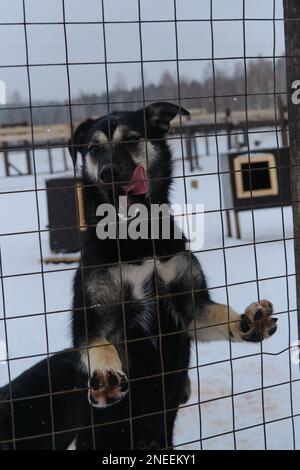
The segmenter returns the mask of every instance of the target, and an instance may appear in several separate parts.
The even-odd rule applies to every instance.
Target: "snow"
[[[186,162],[184,170],[187,177],[184,183],[180,141],[171,140],[176,158],[175,171],[176,177],[172,197],[173,202],[180,203],[185,202],[185,190],[188,204],[203,203],[206,213],[204,219],[204,245],[198,247],[196,242],[191,245],[201,262],[214,300],[226,303],[228,298],[231,306],[240,312],[257,297],[270,299],[274,304],[278,319],[278,333],[261,345],[223,342],[200,343],[193,346],[190,375],[192,383],[192,394],[188,403],[181,408],[175,427],[175,445],[180,449],[284,449],[300,448],[300,396],[299,367],[290,360],[295,349],[288,349],[297,338],[296,301],[292,214],[290,207],[259,210],[240,214],[242,239],[227,238],[225,220],[221,221],[217,150],[221,154],[226,148],[226,137],[219,137],[210,139],[210,155],[206,157],[203,138],[198,139],[201,169],[191,173]],[[11,374],[12,378],[42,358],[48,352],[52,353],[70,345],[69,322],[72,291],[70,285],[77,265],[42,265],[40,259],[40,242],[44,258],[50,255],[48,231],[37,233],[39,226],[43,231],[48,223],[45,184],[48,174],[38,174],[36,179],[32,176],[0,178],[0,234],[3,274],[3,282],[0,286],[1,300],[3,286]],[[251,134],[250,145],[261,139],[263,146],[276,146],[276,134],[266,129],[266,133]],[[45,156],[40,150],[35,155],[39,172],[48,171]],[[3,361],[0,365],[0,386],[8,381],[7,364]],[[5,341],[4,321],[0,321],[0,341]],[[57,168],[61,169],[59,151],[53,151]],[[4,305],[0,299],[0,320],[4,317]],[[191,180],[197,180],[198,188],[191,187]],[[17,165],[20,160],[15,154],[13,162]],[[255,228],[255,247],[253,243],[253,223]],[[47,352],[47,334],[49,348]]]

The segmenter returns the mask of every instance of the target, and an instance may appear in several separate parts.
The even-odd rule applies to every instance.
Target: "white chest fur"
[[[145,291],[145,284],[153,275],[155,269],[158,277],[167,285],[184,274],[189,267],[189,261],[187,255],[177,255],[166,261],[155,260],[146,260],[140,264],[130,264],[125,263],[108,268],[105,272],[100,273],[96,272],[92,273],[86,283],[87,291],[93,304],[100,303],[106,304],[113,302],[120,302],[125,287],[130,287],[133,296],[136,300],[140,300],[144,299],[147,293]]]

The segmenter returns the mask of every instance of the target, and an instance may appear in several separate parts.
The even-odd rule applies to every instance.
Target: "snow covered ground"
[[[194,346],[191,365],[192,395],[187,405],[181,409],[176,424],[175,444],[181,449],[264,449],[285,449],[300,448],[300,394],[299,367],[291,362],[291,352],[288,348],[297,337],[294,267],[291,208],[258,210],[253,215],[249,212],[241,213],[242,240],[223,237],[221,216],[216,140],[212,138],[210,144],[211,156],[201,158],[201,169],[191,174],[185,164],[186,179],[184,183],[182,161],[176,161],[175,169],[176,179],[172,196],[173,202],[185,203],[185,190],[188,203],[201,203],[205,205],[204,245],[198,254],[215,300],[226,303],[228,298],[230,303],[238,312],[258,297],[272,300],[279,318],[277,334],[260,346],[256,344],[202,343]],[[69,328],[69,312],[71,301],[71,280],[77,265],[41,265],[39,245],[41,241],[43,258],[49,255],[48,232],[42,232],[39,241],[38,228],[44,229],[48,225],[45,189],[46,175],[39,175],[35,183],[41,191],[35,192],[34,176],[0,178],[0,192],[10,191],[10,194],[0,194],[0,237],[3,271],[3,282],[0,286],[1,299],[3,286],[11,374],[12,378],[44,356],[47,351],[46,331],[48,335],[49,353],[54,352],[70,345]],[[251,135],[251,144],[260,139],[264,145],[276,145],[275,133]],[[0,340],[4,341],[4,305],[0,299]],[[7,363],[3,362],[0,366],[0,386],[8,381]],[[218,149],[220,153],[226,148],[226,137],[218,137]],[[46,158],[42,152],[36,152],[36,160],[42,169]],[[171,143],[176,157],[180,157],[180,141]],[[198,144],[201,155],[205,155],[203,139],[198,138]],[[254,221],[256,248],[252,243]],[[197,180],[198,188],[191,187],[191,180]],[[199,249],[194,242],[193,251]],[[43,297],[43,281],[46,289]],[[41,276],[41,266],[45,272]]]

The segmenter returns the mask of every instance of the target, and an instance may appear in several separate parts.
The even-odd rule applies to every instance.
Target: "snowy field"
[[[252,216],[250,212],[240,213],[242,239],[223,238],[221,217],[216,140],[210,139],[210,156],[204,157],[204,141],[199,138],[198,145],[201,156],[201,169],[191,174],[186,163],[185,168],[186,179],[176,178],[172,195],[173,202],[184,203],[186,190],[188,204],[204,203],[205,207],[204,245],[198,254],[212,292],[214,300],[226,303],[228,298],[231,306],[240,312],[257,297],[270,299],[274,304],[279,320],[277,334],[263,344],[203,343],[194,346],[191,364],[192,395],[187,405],[180,410],[176,425],[175,444],[181,449],[285,449],[300,448],[300,386],[298,365],[291,363],[291,352],[288,348],[297,337],[294,269],[291,208],[259,210]],[[44,265],[42,280],[38,228],[45,229],[48,223],[45,189],[46,175],[39,175],[35,183],[40,190],[36,199],[34,176],[3,178],[1,167],[0,192],[10,191],[10,194],[0,194],[0,238],[3,270],[3,282],[5,305],[0,300],[0,320],[6,315],[11,376],[14,377],[44,356],[47,351],[46,330],[48,334],[49,353],[55,352],[70,345],[69,322],[71,299],[71,281],[77,265]],[[275,135],[271,132],[251,136],[251,143],[258,139],[266,146],[276,146]],[[42,254],[44,258],[50,255],[48,233],[41,232]],[[0,363],[0,386],[8,381],[7,363]],[[36,154],[37,167],[45,168],[45,155],[39,150]],[[183,176],[183,167],[180,159],[175,166],[176,176]],[[226,147],[226,137],[217,139],[220,154]],[[180,158],[180,142],[172,142],[175,156]],[[4,322],[0,321],[0,340],[4,341]],[[191,187],[191,180],[198,180],[198,188]],[[252,246],[254,221],[256,246]],[[13,160],[18,163],[22,157],[15,155]],[[194,242],[193,250],[200,250]],[[29,190],[20,194],[19,190]],[[45,288],[43,297],[43,279]]]

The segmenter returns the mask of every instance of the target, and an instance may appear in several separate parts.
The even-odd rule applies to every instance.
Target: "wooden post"
[[[240,226],[239,215],[237,210],[234,210],[234,216],[236,231],[236,235],[237,239],[241,239],[241,230]]]
[[[300,0],[284,0],[285,32],[286,57],[287,75],[288,122],[290,148],[291,180],[291,189],[294,227],[294,241],[296,273],[297,303],[298,334],[300,330]]]
[[[194,169],[193,163],[192,144],[191,140],[192,136],[191,137],[191,133],[188,129],[185,140],[186,150],[186,155],[187,159],[190,163],[190,171],[193,171]]]
[[[68,169],[67,161],[66,156],[66,150],[64,145],[63,143],[62,150],[63,154],[64,170],[67,171]]]
[[[52,152],[51,147],[51,143],[49,140],[47,143],[48,154],[49,168],[50,174],[53,174],[54,171],[53,170]]]
[[[198,154],[197,141],[195,135],[193,135],[193,142],[194,154],[195,164],[197,168],[200,168],[199,163],[199,158]]]
[[[206,153],[207,157],[209,154],[209,139],[207,134],[205,134],[205,139]]]
[[[26,158],[27,174],[30,175],[32,174],[31,155],[30,154],[29,143],[26,139],[24,142],[24,145]]]
[[[230,108],[227,108],[225,111],[225,119],[227,127],[227,143],[228,151],[230,151],[232,147],[231,139],[232,123],[231,116],[231,112]]]
[[[7,148],[8,146],[6,142],[3,142],[2,146],[3,150],[4,161],[5,175],[6,176],[10,176],[9,163],[8,156],[8,152]]]
[[[226,214],[227,228],[227,235],[228,237],[232,237],[231,219],[231,217],[230,210],[226,210]]]

